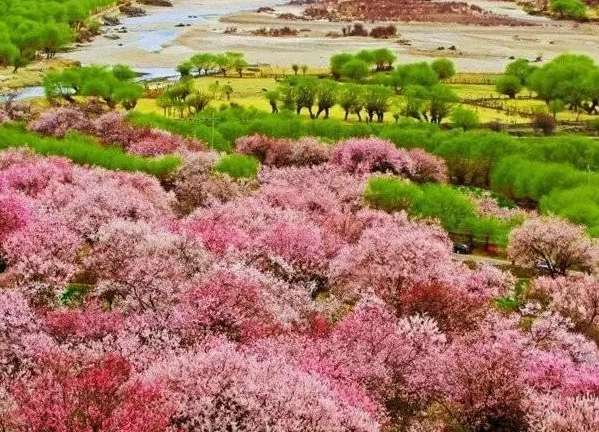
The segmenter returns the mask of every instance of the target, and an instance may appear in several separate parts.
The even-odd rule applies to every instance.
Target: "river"
[[[184,30],[192,29],[197,26],[216,24],[221,17],[232,13],[255,10],[263,6],[273,6],[283,2],[281,0],[173,0],[174,7],[146,7],[147,15],[140,17],[120,17],[121,25],[103,28],[104,34],[87,43],[59,55],[59,57],[79,61],[83,64],[127,64],[141,74],[141,80],[151,80],[178,76],[175,68],[176,62],[169,62],[167,67],[164,62],[155,60],[163,50],[175,41]],[[39,86],[23,87],[14,93],[18,101],[45,96],[43,87]],[[113,39],[105,36],[116,35],[119,39]],[[189,55],[193,54],[193,50],[189,50]],[[125,33],[120,29],[127,29]]]
[[[490,11],[534,22],[535,26],[495,27],[483,27],[472,25],[451,25],[435,23],[396,23],[401,39],[407,43],[398,44],[396,40],[375,40],[371,38],[329,38],[326,34],[340,31],[344,23],[293,21],[281,21],[273,15],[248,13],[265,6],[276,7],[277,13],[288,12],[301,14],[301,8],[283,5],[289,0],[173,0],[174,8],[147,7],[147,16],[131,18],[122,17],[120,26],[103,28],[105,34],[58,56],[85,64],[127,64],[142,74],[144,80],[176,76],[175,66],[197,52],[211,52],[236,51],[243,52],[251,63],[264,63],[287,67],[292,63],[323,67],[327,65],[331,55],[340,52],[387,47],[393,50],[401,63],[430,60],[441,55],[450,56],[460,71],[499,72],[513,59],[521,57],[533,60],[538,57],[548,60],[564,52],[575,52],[599,58],[599,27],[595,24],[576,24],[565,21],[552,21],[544,17],[530,17],[513,3],[490,0],[471,0],[470,2]],[[297,37],[278,38],[250,36],[251,31],[261,27],[279,27],[286,25],[301,31]],[[19,98],[35,97],[44,93],[40,87],[22,88]],[[240,31],[231,33],[226,31],[229,26]],[[457,47],[455,51],[442,50],[448,47]]]

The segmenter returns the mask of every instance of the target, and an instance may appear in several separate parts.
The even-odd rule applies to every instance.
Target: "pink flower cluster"
[[[479,215],[486,217],[491,217],[506,220],[523,220],[530,216],[534,216],[534,211],[527,211],[518,207],[512,207],[512,208],[500,206],[497,200],[489,193],[486,192],[480,195],[470,195],[470,198],[474,205]]]
[[[108,112],[93,119],[88,113],[76,108],[56,108],[42,113],[39,117],[29,123],[29,129],[38,133],[58,137],[64,137],[69,130],[95,136],[103,143],[107,145],[118,145],[129,152],[145,156],[153,156],[176,152],[196,151],[201,149],[205,146],[197,141],[180,137],[161,130],[155,129],[135,127],[126,122],[122,115],[116,112]]]
[[[29,129],[38,133],[58,137],[64,137],[66,133],[72,130],[77,132],[86,133],[92,133],[95,129],[92,122],[82,111],[75,108],[56,108],[42,113],[39,118],[33,121],[29,124]]]
[[[302,138],[296,141],[278,138],[273,138],[258,134],[237,139],[235,146],[236,150],[243,154],[254,155],[265,165],[277,167],[292,166],[304,166],[315,165],[326,162],[329,158],[330,154],[329,147],[313,138]]]
[[[204,152],[184,154],[183,163],[179,170],[172,177],[173,191],[177,199],[177,210],[183,214],[190,214],[195,208],[208,206],[214,203],[225,202],[248,194],[251,190],[251,185],[234,181],[228,176],[220,174],[214,171],[214,165],[218,158],[217,153]]]
[[[2,109],[0,109],[0,124],[5,123],[11,120],[10,119],[10,118],[6,112]]]
[[[561,275],[566,275],[567,271],[572,269],[583,270],[590,270],[597,261],[597,247],[586,234],[585,227],[573,224],[563,219],[548,216],[527,219],[519,228],[513,230],[510,234],[510,241],[508,249],[508,256],[514,262],[521,265],[532,267],[542,265],[552,276]]]
[[[416,149],[408,151],[396,148],[392,142],[376,138],[352,138],[337,145],[332,153],[331,162],[345,171],[356,174],[366,174],[375,172],[390,173],[407,177],[420,182],[447,182],[447,168],[443,160],[420,149]]]
[[[39,157],[24,151],[0,152],[0,256],[4,265],[0,278],[0,428],[10,431],[192,431],[367,432],[388,431],[595,430],[599,395],[599,350],[593,339],[597,333],[597,282],[589,276],[574,275],[533,281],[533,290],[540,301],[508,314],[497,311],[494,299],[511,294],[516,280],[509,274],[488,266],[469,267],[453,258],[450,238],[438,225],[366,208],[361,196],[369,172],[390,170],[415,177],[417,172],[442,173],[441,168],[419,153],[414,157],[379,140],[349,140],[335,150],[331,162],[273,164],[262,169],[255,184],[242,186],[233,182],[220,188],[203,184],[218,178],[211,171],[214,154],[193,153],[180,173],[160,184],[154,177],[76,166],[64,159]],[[563,239],[580,247],[580,232],[560,227],[548,240]],[[526,250],[544,228],[534,225],[531,233],[517,233],[519,240],[530,242],[513,248],[514,253]]]

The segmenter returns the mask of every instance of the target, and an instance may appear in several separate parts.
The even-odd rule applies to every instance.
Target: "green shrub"
[[[364,192],[364,197],[371,206],[390,212],[404,210],[409,212],[414,204],[422,197],[423,193],[420,187],[415,184],[396,177],[388,176],[370,177]]]
[[[586,17],[586,6],[584,2],[580,0],[550,0],[550,4],[551,10],[557,14],[560,18],[582,19]]]
[[[464,130],[469,130],[478,127],[479,123],[479,117],[477,113],[469,109],[459,106],[454,108],[450,117],[450,119],[454,127],[460,128]]]
[[[599,190],[596,183],[592,185],[586,184],[574,188],[566,189],[556,189],[542,198],[539,205],[541,210],[545,213],[552,213],[566,218],[576,223],[585,225],[590,228],[599,227]]]
[[[97,166],[112,170],[132,171],[138,171],[161,177],[165,176],[179,167],[181,161],[178,156],[165,156],[157,158],[148,158],[130,154],[116,147],[108,147],[101,145],[91,138],[78,134],[69,134],[63,139],[41,136],[25,130],[20,125],[2,125],[0,129],[0,149],[27,147],[37,153],[49,156],[60,156],[65,157],[80,165]]]
[[[416,217],[437,219],[445,229],[451,233],[468,236],[479,243],[503,245],[507,244],[508,235],[511,230],[520,221],[507,221],[478,215],[471,199],[464,193],[452,186],[432,184],[418,185],[397,177],[389,176],[376,176],[369,179],[364,192],[364,199],[372,207],[391,212],[404,210],[410,215]]]
[[[439,79],[444,80],[448,79],[454,76],[456,72],[454,64],[451,60],[444,58],[435,59],[431,64],[432,69],[437,73]]]
[[[423,185],[423,197],[414,203],[413,212],[419,216],[439,219],[444,227],[449,231],[461,231],[468,228],[470,220],[475,218],[475,212],[474,205],[469,198],[452,186],[431,184]]]
[[[169,118],[156,114],[146,114],[137,112],[133,112],[128,115],[128,120],[134,124],[140,126],[162,129],[181,136],[198,139],[206,143],[212,148],[219,151],[231,151],[232,147],[231,142],[223,137],[218,128],[212,128],[211,122],[204,117],[198,116],[188,119],[175,119]]]
[[[501,94],[506,95],[511,98],[515,98],[518,93],[522,90],[523,86],[520,78],[514,75],[504,75],[498,79],[496,83],[496,91]]]
[[[214,167],[216,171],[227,174],[233,178],[237,179],[244,178],[255,178],[258,172],[260,165],[259,161],[255,158],[256,157],[238,154],[229,154],[221,157]]]
[[[599,142],[593,138],[571,135],[573,136],[536,137],[520,138],[518,141],[522,143],[523,155],[530,160],[551,162],[558,163],[567,163],[580,170],[590,170],[594,171],[599,170]]]
[[[587,184],[599,184],[599,175],[587,173],[576,169],[566,164],[536,162],[524,159],[518,156],[513,156],[502,159],[493,170],[491,177],[491,188],[495,191],[517,200],[532,200],[538,202],[546,195],[558,189],[568,189]]]

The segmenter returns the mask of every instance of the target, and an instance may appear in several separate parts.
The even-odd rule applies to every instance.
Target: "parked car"
[[[543,273],[553,273],[553,270],[551,266],[544,260],[538,260],[535,264],[535,269]]]
[[[472,253],[472,247],[467,244],[459,243],[454,243],[453,248],[453,252],[457,254],[461,254],[468,255]]]

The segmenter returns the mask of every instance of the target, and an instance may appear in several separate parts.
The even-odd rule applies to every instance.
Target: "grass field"
[[[242,78],[230,76],[232,77],[208,77],[196,79],[194,83],[196,88],[208,91],[217,81],[220,86],[229,85],[234,89],[229,101],[219,95],[211,102],[211,106],[217,108],[224,104],[234,103],[244,107],[253,107],[261,110],[270,111],[270,105],[264,96],[264,92],[277,88],[277,81],[273,78],[246,77]],[[463,99],[496,98],[500,96],[495,90],[493,85],[487,84],[450,84],[449,86]],[[530,121],[527,117],[516,114],[507,114],[505,111],[470,105],[464,105],[478,113],[481,122],[499,121],[505,123],[526,123]],[[158,107],[155,100],[146,98],[139,101],[136,110],[145,113],[157,113],[162,114],[162,109]],[[390,112],[386,117],[386,122],[394,122],[393,113],[401,111],[405,103],[404,96],[394,96],[391,100]],[[513,104],[528,103],[531,107],[544,106],[543,102],[527,100],[510,101],[506,99],[506,103]],[[335,106],[331,112],[331,118],[344,119],[344,112],[339,106]],[[570,113],[562,113],[564,117],[574,115]],[[356,116],[351,116],[350,120],[357,121]],[[307,118],[308,114],[305,110],[303,115]],[[520,106],[514,104],[514,108]]]

